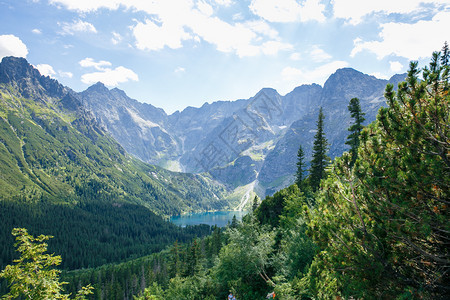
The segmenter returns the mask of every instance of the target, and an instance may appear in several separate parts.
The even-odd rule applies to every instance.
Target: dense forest
[[[1,248],[0,265],[2,269],[16,257],[13,246],[13,238],[10,233],[14,227],[25,227],[33,234],[43,234],[55,236],[49,242],[49,251],[61,255],[63,259],[61,266],[67,270],[100,266],[104,264],[123,261],[127,259],[139,257],[163,250],[168,245],[177,240],[181,242],[188,242],[194,237],[203,236],[210,233],[210,226],[193,226],[185,228],[181,228],[170,223],[141,206],[129,204],[86,203],[73,206],[63,205],[49,205],[45,203],[24,204],[5,201],[0,203],[0,218],[2,222],[2,229],[0,239],[6,246]]]
[[[90,283],[94,288],[91,299],[174,299],[224,299],[231,292],[239,299],[261,299],[275,295],[276,299],[448,299],[450,295],[449,277],[450,257],[450,224],[448,216],[450,177],[450,138],[449,51],[446,43],[441,52],[434,52],[429,66],[420,70],[416,62],[412,62],[405,82],[400,83],[396,92],[391,84],[386,87],[385,96],[389,107],[380,109],[376,121],[364,127],[363,109],[356,99],[349,99],[349,111],[355,123],[349,128],[348,143],[352,150],[331,162],[327,155],[328,143],[323,128],[323,113],[319,113],[314,141],[313,159],[308,170],[304,170],[305,163],[302,148],[298,153],[297,182],[260,202],[255,198],[252,213],[246,216],[241,223],[233,222],[225,231],[215,227],[211,235],[184,244],[177,242],[163,252],[120,264],[69,272],[61,275],[68,283],[66,291],[73,293]]]

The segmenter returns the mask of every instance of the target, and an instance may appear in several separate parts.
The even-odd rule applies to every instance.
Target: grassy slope
[[[87,199],[94,200],[98,198],[121,202],[141,204],[160,214],[169,214],[192,210],[219,209],[227,206],[227,202],[222,200],[225,190],[219,185],[201,176],[170,172],[158,167],[145,164],[127,155],[121,147],[98,127],[96,123],[78,111],[72,111],[65,108],[59,99],[55,99],[39,102],[21,97],[20,93],[10,86],[0,85],[0,198],[18,198],[29,201],[34,201],[40,197],[44,197],[53,201],[74,202]]]

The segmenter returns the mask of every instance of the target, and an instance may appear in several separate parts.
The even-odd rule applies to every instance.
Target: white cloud
[[[113,65],[109,61],[101,60],[97,62],[91,58],[86,58],[78,62],[81,67],[88,68],[95,68],[98,72],[87,73],[81,76],[81,82],[88,84],[92,84],[100,81],[101,82],[108,86],[116,86],[121,83],[126,82],[130,80],[134,81],[138,81],[138,75],[133,71],[129,69],[122,66],[116,67],[115,69],[109,68]]]
[[[245,26],[255,32],[255,33],[267,36],[273,39],[277,39],[278,37],[278,32],[274,29],[266,22],[262,20],[257,20],[255,21],[248,21],[244,23],[244,27]]]
[[[54,77],[55,74],[56,76],[56,73],[51,65],[45,64],[38,64],[36,67],[39,71],[41,75],[45,76]]]
[[[299,84],[310,84],[312,83],[323,84],[327,78],[339,68],[343,68],[348,66],[348,63],[345,61],[335,61],[322,65],[314,69],[309,69],[305,68],[301,69],[291,67],[287,67],[283,69],[281,74],[283,79],[284,80],[291,83],[295,86]]]
[[[17,37],[13,35],[0,35],[0,58],[7,56],[26,57],[28,53],[28,50],[25,44]]]
[[[113,31],[112,33],[113,37],[111,38],[111,42],[115,45],[116,45],[121,42],[122,38],[122,36],[118,33]]]
[[[317,21],[322,22],[326,19],[323,13],[325,9],[325,5],[321,4],[321,0],[306,0],[301,4],[295,0],[280,0],[276,1],[270,0],[253,0],[249,7],[252,12],[270,22],[294,22],[299,21],[303,22],[312,21]]]
[[[174,71],[174,73],[178,74],[185,73],[186,69],[185,71],[185,68],[181,67],[177,67]]]
[[[297,52],[294,52],[296,53],[292,53],[290,56],[290,59],[296,61],[300,60],[301,58],[301,53]]]
[[[93,84],[99,82],[101,82],[108,86],[116,86],[121,83],[130,81],[130,80],[134,81],[138,81],[138,75],[131,70],[120,65],[118,68],[112,69],[107,68],[103,70],[98,72],[88,73],[81,76],[81,82],[88,84]]]
[[[66,7],[71,10],[75,10],[81,12],[91,12],[99,9],[100,8],[105,8],[113,10],[118,9],[120,4],[123,1],[117,0],[50,0],[49,3],[57,6],[62,5]]]
[[[73,77],[73,73],[69,72],[62,71],[58,71],[59,76],[63,78],[71,78]]]
[[[205,2],[206,1],[201,0],[197,2],[197,7],[200,12],[207,16],[211,16],[213,13],[214,12],[212,6]]]
[[[244,17],[242,13],[240,12],[233,14],[232,19],[235,21],[239,21],[244,19]]]
[[[188,40],[203,41],[215,45],[218,51],[234,53],[241,57],[246,56],[253,56],[266,53],[271,54],[284,49],[290,48],[287,43],[283,43],[278,36],[278,32],[264,21],[243,22],[229,23],[214,15],[213,5],[232,5],[231,1],[223,0],[214,2],[206,0],[157,0],[151,1],[129,0],[92,0],[86,1],[64,0],[51,0],[52,4],[64,6],[69,9],[81,12],[91,12],[101,8],[114,10],[120,7],[134,11],[145,12],[149,16],[143,21],[137,19],[131,28],[135,41],[135,47],[141,50],[156,51],[166,48],[176,49],[183,47],[183,42]],[[311,2],[319,0],[306,0]]]
[[[404,66],[400,62],[396,61],[389,61],[390,66],[390,70],[393,72],[398,72],[402,71],[402,70]]]
[[[233,1],[231,0],[214,0],[215,3],[219,5],[221,5],[227,7],[231,5],[232,3],[233,5]]]
[[[155,23],[151,20],[147,19],[145,23],[139,22],[133,27],[133,33],[136,40],[136,47],[141,50],[161,50],[166,46],[173,49],[182,48],[182,41],[193,37],[185,31],[183,27],[178,24],[174,24],[167,22],[163,22],[161,26]]]
[[[385,74],[378,72],[372,72],[374,73],[370,73],[369,75],[373,76],[379,79],[383,79],[388,80],[389,78],[390,77]]]
[[[62,34],[74,35],[75,33],[80,32],[86,32],[97,33],[97,31],[95,27],[91,23],[80,20],[76,20],[78,21],[74,21],[71,23],[63,22],[57,24],[60,25],[62,29]]]
[[[79,61],[80,66],[86,68],[90,67],[94,67],[95,69],[100,71],[105,70],[105,66],[106,67],[112,66],[111,62],[102,60],[98,62],[95,62],[93,58],[89,58],[89,57]]]
[[[32,30],[32,33],[37,34],[42,34],[41,30],[36,28]]]
[[[387,56],[391,55],[395,55],[407,58],[411,60],[415,60],[422,58],[429,57],[433,51],[439,50],[448,38],[442,34],[443,28],[450,28],[450,11],[438,12],[430,21],[421,20],[414,24],[400,23],[387,23],[381,25],[380,41],[364,41],[360,38],[354,39],[354,47],[351,53],[352,57],[365,50],[375,53],[378,59],[382,59]]]
[[[378,13],[391,14],[391,13],[406,14],[419,10],[427,4],[440,5],[447,5],[449,4],[448,0],[412,0],[402,1],[382,0],[372,1],[350,0],[332,0],[334,15],[337,18],[347,19],[352,24],[357,24],[361,22],[364,16],[374,13]]]
[[[262,46],[262,52],[267,55],[276,55],[279,51],[286,50],[290,50],[294,47],[290,44],[277,41],[267,41],[269,42],[265,42]]]
[[[331,59],[332,57],[331,55],[327,53],[317,45],[314,45],[310,51],[309,54],[311,58],[314,62],[323,62]]]
[[[283,79],[289,81],[294,81],[292,80],[298,81],[298,78],[302,76],[303,75],[303,71],[300,69],[299,69],[292,67],[285,67],[282,71],[281,76],[282,74]]]
[[[310,21],[314,21],[323,22],[327,19],[326,18],[324,14],[325,6],[324,4],[321,4],[321,0],[306,0],[303,5],[301,10],[300,21],[305,22]]]

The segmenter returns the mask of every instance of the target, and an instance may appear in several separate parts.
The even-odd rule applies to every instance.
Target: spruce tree
[[[256,194],[253,200],[252,207],[252,212],[253,212],[258,208],[259,202],[258,197]]]
[[[317,124],[317,131],[314,140],[313,153],[313,157],[311,163],[309,181],[311,187],[313,192],[317,191],[320,185],[320,181],[325,177],[325,169],[329,163],[330,159],[327,155],[328,147],[328,143],[324,131],[324,116],[322,107],[320,107],[319,114]]]
[[[444,45],[441,51],[441,65],[445,67],[445,66],[449,66],[450,58],[450,53],[447,41],[445,41]]]
[[[296,183],[297,185],[301,190],[304,182],[305,161],[304,163],[304,152],[302,146],[300,145],[297,155],[297,164]]]
[[[352,98],[349,103],[348,108],[350,112],[353,119],[353,124],[347,130],[351,132],[347,138],[347,141],[344,143],[352,147],[350,148],[351,160],[350,165],[352,168],[357,158],[357,154],[360,143],[360,136],[361,132],[364,127],[362,124],[365,120],[364,115],[366,114],[361,111],[360,103],[358,98]]]

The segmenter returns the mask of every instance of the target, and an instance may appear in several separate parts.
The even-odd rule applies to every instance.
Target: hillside
[[[170,214],[193,210],[220,209],[228,204],[221,199],[226,191],[220,185],[203,176],[170,172],[159,167],[148,165],[128,155],[125,151],[96,121],[80,102],[75,93],[52,79],[43,76],[23,59],[4,58],[0,66],[0,91],[1,95],[0,112],[1,139],[0,156],[2,161],[0,182],[2,186],[0,194],[3,198],[37,199],[43,197],[52,201],[74,203],[81,200],[100,200],[140,204],[160,214]]]
[[[161,216],[189,211],[224,209],[228,207],[228,203],[224,198],[226,191],[223,186],[204,176],[171,172],[159,167],[147,164],[129,155],[97,122],[81,103],[74,92],[48,77],[41,76],[25,59],[6,57],[0,64],[0,217],[2,224],[0,239],[1,267],[12,260],[13,254],[11,234],[12,227],[27,227],[33,234],[42,233],[57,236],[49,245],[50,250],[63,254],[65,268],[75,268],[99,265],[123,260],[133,256],[139,256],[163,249],[167,244],[177,240],[184,241],[209,232],[208,228],[189,229],[183,230],[163,220]]]

